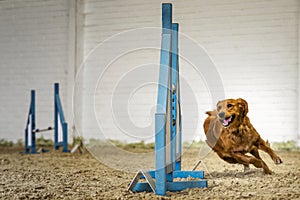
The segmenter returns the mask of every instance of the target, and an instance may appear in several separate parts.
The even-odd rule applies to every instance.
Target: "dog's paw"
[[[265,170],[264,169],[264,173],[267,175],[271,175],[275,173],[269,169]]]
[[[280,159],[282,158],[277,157],[273,159],[273,160],[275,164],[280,164],[284,162]]]

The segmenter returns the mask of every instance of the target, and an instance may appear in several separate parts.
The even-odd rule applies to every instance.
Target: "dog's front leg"
[[[258,142],[258,148],[262,150],[263,151],[264,151],[269,154],[272,159],[273,160],[275,164],[279,164],[283,163],[281,159],[269,146],[261,137]]]
[[[245,155],[239,152],[234,152],[233,154],[232,152],[232,157],[236,159],[237,161],[245,166],[246,165],[252,164],[256,167],[259,168],[263,168],[265,174],[272,174],[272,172],[268,167],[265,162],[261,159],[256,158],[251,156]]]

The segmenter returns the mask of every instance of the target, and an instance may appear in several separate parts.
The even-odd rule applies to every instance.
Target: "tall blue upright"
[[[27,120],[25,131],[25,153],[27,154],[31,153],[32,154],[38,153],[36,152],[35,143],[35,124],[36,126],[35,119],[35,90],[31,90],[31,93],[30,98],[31,96],[29,110]]]
[[[172,23],[172,4],[168,3],[166,4],[162,4],[162,34],[160,60],[159,81],[158,87],[157,104],[155,116],[155,170],[147,171],[139,170],[131,182],[128,189],[136,192],[151,191],[159,195],[165,196],[167,191],[180,191],[189,188],[198,188],[207,187],[207,182],[204,178],[204,171],[181,171],[181,118],[180,95],[179,73],[178,50],[178,31],[179,25],[175,23]],[[175,181],[174,178],[186,178],[188,177],[195,178],[198,180],[184,181]],[[147,181],[139,182],[141,178]]]
[[[57,151],[58,150],[61,145],[63,149],[63,152],[69,152],[68,147],[68,132],[67,123],[65,120],[60,98],[59,93],[59,84],[55,82],[54,87],[54,129],[54,138],[55,142],[54,143],[54,147]]]

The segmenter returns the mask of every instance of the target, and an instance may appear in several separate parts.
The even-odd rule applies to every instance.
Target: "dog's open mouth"
[[[221,121],[224,127],[228,127],[234,120],[235,119],[235,115],[232,115],[232,116],[224,118],[225,119],[221,119]]]

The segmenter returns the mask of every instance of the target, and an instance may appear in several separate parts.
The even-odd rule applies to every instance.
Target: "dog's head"
[[[240,99],[229,99],[223,100],[218,102],[217,106],[217,110],[218,114],[217,115],[220,121],[224,127],[234,126],[235,127],[239,126],[242,122],[245,116],[247,115],[248,111],[248,104],[244,99],[238,98]]]

